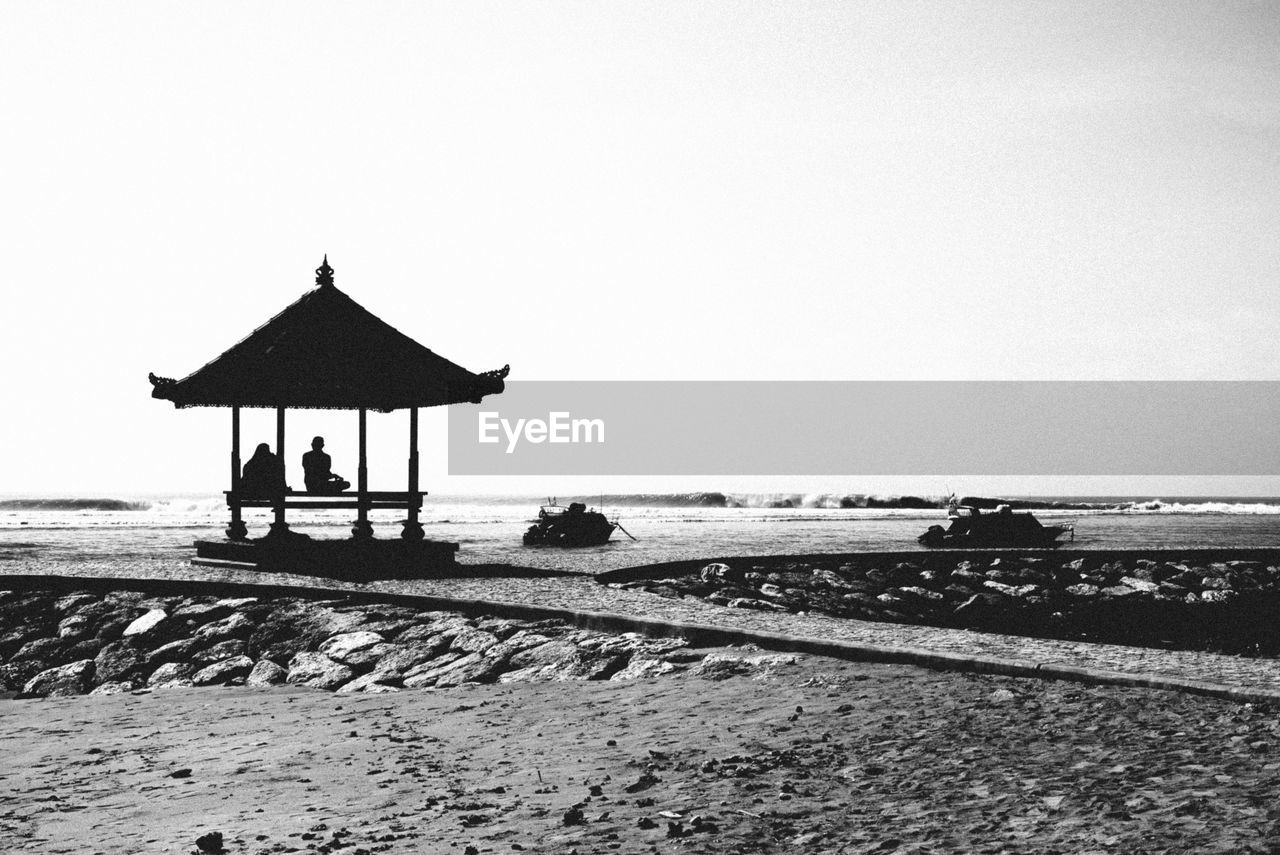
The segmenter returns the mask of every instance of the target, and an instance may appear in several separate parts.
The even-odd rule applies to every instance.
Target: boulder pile
[[[340,692],[374,692],[488,682],[627,679],[672,673],[697,660],[681,639],[653,639],[633,634],[616,635],[577,629],[557,621],[525,622],[493,617],[469,618],[457,613],[416,611],[406,606],[281,598],[151,597],[132,591],[58,593],[47,591],[0,591],[0,696],[35,697],[109,693],[190,686],[290,684]]]
[[[1047,637],[1269,656],[1280,654],[1280,567],[1244,560],[1194,564],[1173,560],[1095,558],[1011,557],[940,562],[934,556],[874,563],[816,557],[807,561],[755,559],[748,565],[707,564],[697,574],[615,583],[616,587],[640,589],[666,597],[696,596],[729,608],[798,613],[815,612],[864,620],[935,625]]]

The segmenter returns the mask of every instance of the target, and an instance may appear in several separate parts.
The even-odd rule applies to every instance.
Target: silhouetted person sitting
[[[244,465],[240,485],[240,492],[243,496],[251,498],[269,498],[283,494],[286,490],[284,467],[278,456],[272,453],[268,444],[262,443],[257,446],[254,454]]]
[[[312,450],[304,454],[302,460],[306,488],[308,493],[331,494],[340,493],[351,486],[349,482],[331,472],[331,457],[323,451],[324,443],[323,437],[317,436],[312,440]]]

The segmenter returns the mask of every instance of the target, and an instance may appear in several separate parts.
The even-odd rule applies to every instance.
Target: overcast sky
[[[477,372],[511,363],[513,379],[1280,379],[1280,7],[1266,3],[422,3],[9,3],[0,30],[0,235],[3,493],[106,493],[222,490],[226,481],[227,412],[180,411],[149,397],[148,372],[185,377],[308,289],[326,251],[341,287],[373,312],[445,356]],[[354,414],[291,414],[291,459],[314,432],[329,435],[337,471],[353,473]],[[403,480],[403,417],[372,416],[374,487]],[[443,420],[427,418],[423,486],[433,490],[510,489],[512,484],[444,478]],[[269,414],[247,424],[246,443],[273,439]],[[1219,490],[1280,492],[1276,482],[1236,482]],[[618,493],[641,483],[588,486]]]

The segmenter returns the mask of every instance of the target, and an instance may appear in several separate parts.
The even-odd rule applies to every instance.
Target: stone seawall
[[[484,682],[627,679],[672,673],[703,660],[680,639],[656,639],[577,628],[556,620],[533,621],[442,611],[425,611],[398,604],[282,596],[258,597],[181,596],[129,590],[104,590],[100,584],[91,590],[41,589],[0,590],[0,697],[30,697],[109,693],[190,686],[291,684],[341,692],[380,692]]]
[[[632,569],[596,577],[603,583],[671,597],[694,596],[731,608],[820,613],[865,620],[926,624],[1042,637],[1268,656],[1280,655],[1280,554],[1273,550],[1187,550],[1164,552],[975,553],[962,551],[736,559]]]

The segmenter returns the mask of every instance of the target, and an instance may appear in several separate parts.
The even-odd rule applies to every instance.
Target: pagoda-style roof
[[[485,395],[502,393],[509,366],[477,375],[440,356],[374,316],[333,284],[333,271],[326,260],[316,271],[317,286],[220,356],[180,381],[149,374],[155,398],[172,401],[177,407],[220,406],[390,410],[480,401]]]

